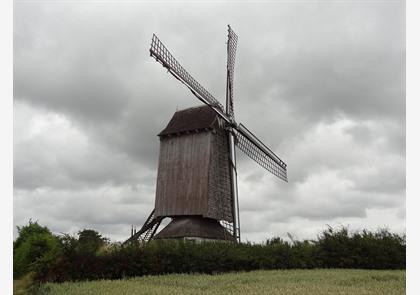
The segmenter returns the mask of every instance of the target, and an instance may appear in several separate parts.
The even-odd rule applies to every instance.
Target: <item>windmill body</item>
[[[226,104],[225,108],[181,66],[157,37],[153,35],[150,54],[160,63],[177,79],[183,83],[205,105],[176,112],[164,130],[159,133],[160,147],[155,207],[140,230],[132,235],[125,243],[137,240],[147,242],[153,238],[159,239],[187,238],[213,240],[227,240],[240,241],[240,234],[236,158],[236,146],[268,171],[287,182],[286,164],[281,160],[260,140],[242,124],[237,124],[234,117],[233,90],[233,79],[237,40],[237,35],[228,27]],[[157,234],[157,229],[164,218],[171,218],[171,222]]]
[[[166,128],[159,134],[160,140],[160,150],[155,205],[155,217],[173,217],[172,223],[154,237],[157,238],[178,238],[182,237],[206,239],[233,239],[232,235],[227,232],[217,221],[222,220],[233,223],[232,208],[231,175],[230,177],[228,135],[224,127],[224,123],[207,105],[176,112]]]

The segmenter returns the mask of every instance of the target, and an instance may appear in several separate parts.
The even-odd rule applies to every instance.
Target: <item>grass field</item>
[[[233,273],[217,275],[175,275],[153,276],[111,281],[99,281],[68,283],[43,285],[40,290],[42,294],[121,294],[169,294],[173,295],[184,294],[293,294],[305,295],[310,294],[355,294],[359,295],[370,294],[390,294],[405,294],[405,271],[349,270],[337,269],[321,270],[289,270],[267,271],[256,271],[244,273]]]

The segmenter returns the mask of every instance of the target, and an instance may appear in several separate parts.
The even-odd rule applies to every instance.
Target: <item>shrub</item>
[[[279,238],[272,238],[261,244],[250,243],[212,242],[199,243],[181,240],[153,241],[145,245],[133,244],[123,246],[118,243],[110,243],[94,230],[84,230],[79,233],[78,238],[67,235],[63,235],[58,238],[43,230],[36,230],[35,238],[28,238],[24,241],[20,241],[19,251],[26,253],[35,253],[36,260],[29,264],[36,280],[41,282],[50,281],[113,279],[136,276],[176,273],[205,273],[212,274],[235,271],[247,271],[259,269],[334,268],[397,269],[405,269],[405,238],[383,229],[374,232],[364,231],[351,233],[344,227],[336,230],[329,228],[321,233],[315,241],[297,241],[287,242]],[[21,257],[34,257],[28,254]],[[28,265],[27,261],[19,265]],[[58,243],[58,247],[52,245]]]
[[[317,244],[319,248],[319,257],[322,267],[335,268],[352,268],[375,269],[401,269],[405,268],[405,253],[406,251],[405,238],[406,237],[391,233],[386,229],[380,229],[376,232],[370,232],[366,230],[350,234],[347,228],[343,227],[337,230],[330,227],[318,237]]]
[[[13,272],[15,278],[18,278],[34,270],[36,264],[47,265],[48,260],[50,262],[55,259],[55,257],[60,255],[60,244],[57,238],[45,227],[40,226],[37,222],[33,222],[30,220],[27,226],[18,227],[19,236],[14,243],[13,256],[13,263],[14,267]]]
[[[85,229],[83,230],[78,232],[78,244],[79,250],[80,252],[89,253],[93,254],[98,252],[103,246],[105,246],[108,240],[100,235],[97,231],[90,229]]]

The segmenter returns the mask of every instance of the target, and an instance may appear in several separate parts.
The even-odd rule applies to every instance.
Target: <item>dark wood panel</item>
[[[212,135],[211,144],[210,169],[209,184],[209,190],[208,209],[207,216],[213,218],[220,220],[225,220],[233,223],[232,208],[231,177],[229,167],[229,154],[228,135],[226,131],[222,129],[215,129],[215,131]]]
[[[178,136],[161,138],[158,174],[155,207],[157,216],[196,215],[207,216],[208,196],[208,184],[210,156],[211,132],[202,132],[200,133],[192,133]]]

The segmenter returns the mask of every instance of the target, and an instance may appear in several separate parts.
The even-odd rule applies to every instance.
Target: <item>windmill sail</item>
[[[236,53],[238,38],[229,25],[228,28],[228,35],[227,58],[227,93],[226,112],[233,120],[234,118],[233,95],[233,88],[234,72]]]
[[[186,71],[167,49],[155,34],[153,34],[151,46],[150,51],[151,56],[155,57],[157,61],[158,61],[173,75],[190,89],[196,97],[206,104],[213,108],[225,121],[230,122],[229,118],[226,115],[223,110],[223,107],[217,99],[215,98],[200,84]]]
[[[238,148],[264,168],[276,176],[286,181],[287,181],[287,165],[276,155],[250,131],[242,124],[240,124],[235,128],[237,137],[237,144]]]

